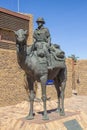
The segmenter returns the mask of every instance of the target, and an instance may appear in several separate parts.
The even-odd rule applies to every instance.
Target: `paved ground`
[[[23,130],[27,130],[28,126],[30,124],[30,122],[28,122],[28,125],[27,124],[26,122],[24,123],[24,121],[21,121],[20,119],[23,119],[28,114],[28,111],[29,111],[29,103],[28,102],[24,101],[19,104],[16,105],[12,105],[12,106],[6,106],[6,107],[2,107],[0,108],[0,130],[15,130],[16,129],[16,130],[19,130],[20,127],[20,130],[22,130],[22,127],[23,127]],[[71,98],[67,98],[65,99],[65,110],[68,117],[67,119],[67,121],[68,119],[73,119],[71,117],[76,118],[78,121],[80,121],[81,124],[81,120],[84,120],[84,121],[82,125],[83,128],[85,128],[84,130],[87,130],[86,128],[87,128],[87,120],[86,119],[87,119],[87,96],[75,96],[74,94]],[[59,126],[60,129],[60,126],[62,126],[62,128],[60,130],[66,130],[65,128],[61,122],[58,124],[59,119],[58,120],[55,114],[53,114],[55,109],[56,109],[57,106],[57,100],[53,100],[51,101],[51,100],[47,101],[47,108],[48,110],[52,110],[53,111],[53,113],[52,113],[54,117],[53,118],[51,114],[49,114],[50,117],[52,117],[54,121],[54,118],[56,118],[56,120],[55,120],[56,122],[53,123],[51,120],[52,124],[49,123],[49,124],[45,124],[45,126],[43,126],[43,129],[42,128],[40,129],[41,126],[38,126],[38,128],[34,130],[39,130],[40,129],[40,130],[45,130],[45,128],[44,127],[46,127],[46,125],[48,125],[46,130],[51,130],[49,127],[49,124],[52,125],[53,128],[55,127],[55,124],[57,128],[58,128],[58,125],[61,125]],[[38,121],[39,119],[41,120],[42,117],[42,115],[37,112],[43,111],[43,103],[42,102],[36,102],[34,103],[34,112],[35,112],[35,114],[37,117],[40,117],[40,118],[38,118]],[[76,113],[79,113],[78,116],[73,116],[73,114],[76,115]],[[11,125],[14,126],[15,129],[13,129],[13,127],[11,127]],[[32,130],[33,129],[33,125],[31,126],[32,127],[32,129],[29,129]],[[72,112],[72,113],[67,113],[67,110],[68,112]],[[83,114],[81,115],[81,112],[83,112]],[[55,129],[52,129],[52,130],[55,130]],[[59,130],[59,129],[56,129],[56,130]],[[36,125],[35,127],[37,127]],[[31,122],[32,125],[32,122]],[[26,129],[25,129],[26,126]],[[73,112],[75,112],[73,113]],[[8,126],[10,126],[8,127]],[[29,128],[31,128],[29,127]],[[71,115],[71,116],[70,115]],[[20,120],[20,121],[19,120]],[[57,120],[57,121],[56,121]],[[86,122],[85,121],[86,121]],[[43,122],[42,122],[43,123]],[[54,125],[54,126],[53,126]],[[11,128],[10,127],[11,127]],[[38,129],[39,128],[39,129]]]
[[[69,110],[82,111],[86,113],[87,115],[87,96],[78,96],[74,95],[70,98],[66,98],[65,101],[65,108]]]

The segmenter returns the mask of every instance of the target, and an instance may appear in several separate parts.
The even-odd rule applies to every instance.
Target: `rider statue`
[[[35,48],[39,48],[38,47],[37,45],[40,44],[38,45],[44,44],[45,46],[46,47],[42,49],[45,51],[45,56],[47,60],[48,68],[48,69],[52,69],[51,63],[50,52],[49,50],[51,49],[49,49],[51,45],[51,39],[49,31],[46,27],[42,26],[46,23],[45,22],[43,18],[38,18],[36,22],[38,26],[37,29],[35,29],[33,36],[33,41],[34,45],[33,43],[33,48],[32,48],[34,52]],[[38,53],[38,49],[37,49],[37,53]]]

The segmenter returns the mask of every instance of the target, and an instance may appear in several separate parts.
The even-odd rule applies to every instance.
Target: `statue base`
[[[65,109],[65,116],[60,116],[58,115],[60,114],[56,113],[56,109],[52,107],[55,107],[55,101],[47,101],[47,108],[49,108],[48,111],[49,120],[42,120],[43,108],[42,102],[35,102],[34,107],[34,119],[32,120],[27,120],[24,118],[28,115],[29,107],[29,103],[24,101],[25,102],[23,102],[19,104],[5,107],[1,108],[0,109],[0,130],[31,130],[73,130],[72,127],[73,122],[78,124],[76,128],[76,124],[73,128],[76,130],[87,130],[87,116],[84,112],[76,111],[72,111]],[[78,129],[79,128],[81,129]]]

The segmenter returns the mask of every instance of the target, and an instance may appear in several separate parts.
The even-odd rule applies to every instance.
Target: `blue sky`
[[[38,17],[42,17],[44,18],[46,22],[45,26],[48,27],[51,34],[52,43],[56,43],[60,45],[63,50],[65,51],[66,55],[66,57],[72,55],[70,54],[74,54],[81,59],[87,59],[87,0],[19,0],[20,5],[19,8],[19,12],[24,13],[28,13],[33,15],[34,19],[34,29],[37,27],[36,22],[35,22]],[[1,7],[17,12],[18,10],[18,0],[0,0],[0,7]]]

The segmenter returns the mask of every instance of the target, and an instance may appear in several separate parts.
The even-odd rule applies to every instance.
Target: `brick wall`
[[[6,9],[0,8],[0,41],[5,42],[5,41],[9,43],[10,41],[10,43],[14,43],[15,41],[15,36],[13,32],[14,31],[18,31],[16,30],[21,29],[28,30],[28,35],[29,33],[27,43],[30,44],[31,44],[33,39],[32,40],[33,28],[33,16],[30,14],[22,14],[11,11]]]
[[[77,94],[80,95],[87,95],[87,60],[78,60],[75,66],[75,87],[77,91]]]
[[[1,49],[0,50],[0,106],[4,106],[8,105],[15,104],[22,101],[23,99],[24,101],[27,97],[26,91],[24,87],[24,73],[20,68],[17,63],[16,52],[16,51]]]
[[[71,97],[72,95],[72,60],[68,58],[67,60],[66,58],[67,71],[67,80],[66,84],[65,97]]]

